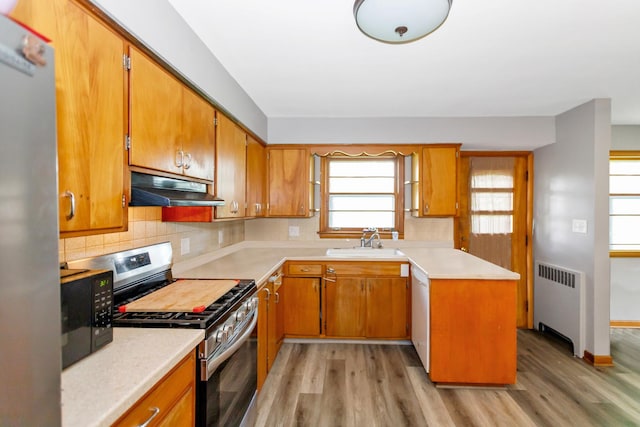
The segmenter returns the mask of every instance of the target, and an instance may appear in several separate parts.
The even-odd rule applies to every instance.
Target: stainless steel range
[[[193,328],[205,330],[205,339],[198,347],[199,359],[196,375],[197,384],[196,397],[196,426],[251,426],[255,420],[257,379],[257,309],[256,284],[254,280],[233,279],[227,280],[173,279],[171,271],[172,259],[172,250],[169,242],[158,244],[81,260],[68,262],[68,268],[79,269],[111,269],[114,275],[114,302],[113,323],[114,327],[150,327]]]

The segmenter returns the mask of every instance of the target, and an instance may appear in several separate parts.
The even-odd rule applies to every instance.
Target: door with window
[[[532,287],[529,276],[531,255],[528,244],[531,220],[529,171],[532,160],[530,153],[502,155],[498,153],[484,153],[462,152],[459,181],[460,199],[460,214],[455,220],[455,243],[456,247],[488,261],[520,274],[517,293],[517,327],[526,328],[532,326]]]

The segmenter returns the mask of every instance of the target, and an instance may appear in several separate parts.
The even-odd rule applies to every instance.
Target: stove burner
[[[114,303],[113,325],[118,326],[157,327],[183,327],[199,329],[206,329],[223,319],[232,308],[251,294],[257,288],[254,280],[240,280],[237,285],[232,288],[217,300],[202,311],[197,313],[187,312],[127,312],[121,313],[117,310],[121,305],[125,305],[170,284],[172,280],[168,280],[156,283],[141,285],[114,296]]]

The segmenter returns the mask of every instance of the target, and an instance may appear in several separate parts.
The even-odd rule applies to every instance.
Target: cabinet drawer
[[[288,275],[309,276],[322,276],[322,264],[288,264]]]
[[[359,262],[337,263],[336,262],[327,264],[327,275],[331,274],[349,276],[401,276],[401,263],[391,262]]]
[[[151,426],[159,425],[167,415],[173,413],[174,406],[179,409],[176,413],[182,414],[178,424],[172,425],[193,425],[195,394],[195,350],[188,355],[173,370],[162,379],[123,416],[113,425],[117,427],[123,426],[141,425],[153,415],[153,408],[158,408],[159,412],[150,425]],[[190,409],[184,407],[191,405]]]

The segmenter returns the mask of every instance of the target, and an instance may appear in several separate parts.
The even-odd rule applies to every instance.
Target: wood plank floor
[[[518,371],[517,384],[498,389],[436,388],[430,381],[411,345],[398,345],[315,343],[310,344],[284,343],[259,397],[257,426],[473,426],[640,426],[640,329],[611,329],[611,351],[615,367],[595,368],[572,356],[570,349],[565,344],[535,331],[518,330]]]

